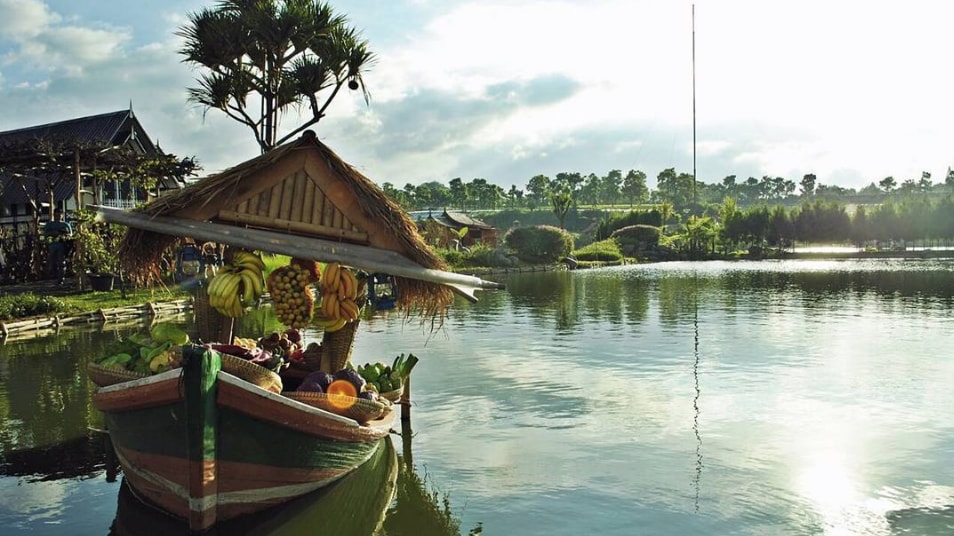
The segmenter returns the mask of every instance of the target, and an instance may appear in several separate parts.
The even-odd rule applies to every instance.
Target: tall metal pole
[[[697,205],[696,188],[696,85],[695,62],[695,5],[692,3],[692,93],[693,149],[693,182],[692,186],[693,204]]]

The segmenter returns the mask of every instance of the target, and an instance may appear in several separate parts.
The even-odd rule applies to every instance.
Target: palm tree
[[[573,201],[571,194],[562,188],[550,194],[549,198],[552,210],[558,219],[559,223],[561,229],[565,229],[565,219]]]
[[[330,6],[317,0],[223,0],[213,8],[206,8],[189,15],[189,22],[176,33],[186,40],[181,52],[187,62],[207,69],[197,80],[200,86],[188,89],[189,100],[210,109],[218,109],[251,129],[263,153],[295,136],[324,117],[327,108],[345,83],[352,90],[361,89],[367,104],[370,97],[364,85],[361,71],[373,62],[374,56],[356,30],[348,26],[346,17],[334,14]],[[280,137],[278,133],[280,118],[290,107],[307,108],[312,116],[302,124]]]

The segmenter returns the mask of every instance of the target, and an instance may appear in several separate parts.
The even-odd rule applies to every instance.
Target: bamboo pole
[[[372,273],[377,272],[445,285],[471,301],[477,301],[474,291],[484,289],[503,289],[503,284],[466,275],[426,268],[395,251],[307,237],[291,236],[276,232],[173,217],[151,216],[109,207],[91,205],[105,221],[154,232],[178,236],[184,236],[243,248],[263,250],[289,256],[330,262],[337,261]]]
[[[409,425],[411,414],[410,391],[411,386],[410,381],[409,375],[404,381],[404,388],[399,402],[401,406],[401,420],[407,422],[409,427]]]

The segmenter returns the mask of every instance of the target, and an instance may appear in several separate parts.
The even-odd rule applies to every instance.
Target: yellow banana
[[[345,276],[348,281],[348,293],[345,295],[352,300],[356,300],[358,293],[359,283],[356,276],[352,270],[348,269],[345,272]]]
[[[324,331],[331,333],[337,331],[341,329],[348,323],[347,319],[343,318],[339,318],[333,323],[324,328]]]
[[[254,287],[254,292],[257,300],[264,294],[265,288],[265,283],[263,273],[260,271],[254,271],[250,273],[252,282]]]
[[[234,257],[234,262],[239,266],[243,268],[254,268],[260,272],[264,271],[265,267],[265,263],[257,254],[244,250],[239,250]]]
[[[238,294],[233,301],[232,307],[232,313],[231,315],[234,319],[245,315],[245,307]]]
[[[226,298],[226,302],[221,312],[225,315],[234,318],[242,316],[244,312],[244,309],[241,303],[240,296],[237,292]]]
[[[233,271],[226,271],[225,274],[227,279],[222,290],[222,293],[227,300],[233,295],[237,295],[239,292],[239,286],[241,282],[241,278],[239,274]]]
[[[321,306],[322,314],[326,317],[334,319],[337,319],[339,315],[335,314],[336,309],[337,295],[333,293],[328,293],[322,296],[322,304]]]
[[[209,291],[210,303],[213,307],[222,307],[227,300],[228,296],[227,288],[231,283],[231,274],[227,271],[223,270],[217,274]]]
[[[319,328],[324,329],[336,323],[339,320],[329,317],[325,316],[321,310],[313,316],[313,322],[315,326]]]
[[[215,305],[215,301],[221,296],[221,288],[226,278],[224,277],[224,272],[217,274],[210,280],[206,290],[210,300],[210,304]]]
[[[341,265],[337,262],[331,262],[326,265],[323,281],[324,285],[329,289],[333,290],[337,288],[338,272]]]
[[[241,301],[241,295],[237,292],[231,299],[229,303],[229,316],[236,318],[242,316],[244,313],[244,307]]]
[[[217,275],[210,280],[206,289],[206,293],[209,299],[209,304],[214,307],[216,304],[218,298],[217,289],[221,284],[221,280]]]
[[[341,311],[343,316],[350,321],[357,319],[359,315],[359,310],[356,303],[350,299],[344,299],[339,301]]]
[[[338,301],[337,296],[336,296],[334,301],[333,302],[334,311],[333,312],[333,317],[337,318],[341,318],[343,315],[341,308],[341,304],[339,299]]]
[[[239,277],[241,280],[242,285],[241,290],[241,296],[243,304],[248,305],[254,304],[258,298],[255,293],[255,288],[254,277],[250,270],[244,269],[239,272]]]
[[[339,268],[339,278],[340,284],[336,290],[338,294],[339,299],[345,299],[349,297],[352,287],[352,280],[347,276],[350,274],[350,270],[346,268]]]

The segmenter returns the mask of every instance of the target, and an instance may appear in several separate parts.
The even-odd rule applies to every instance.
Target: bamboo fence
[[[139,324],[145,319],[157,319],[163,317],[179,315],[193,308],[193,300],[189,298],[180,300],[160,302],[148,302],[144,304],[97,310],[78,315],[68,316],[57,316],[45,318],[35,318],[6,322],[0,322],[0,342],[17,339],[31,338],[51,334],[55,334],[64,329],[78,326]]]

